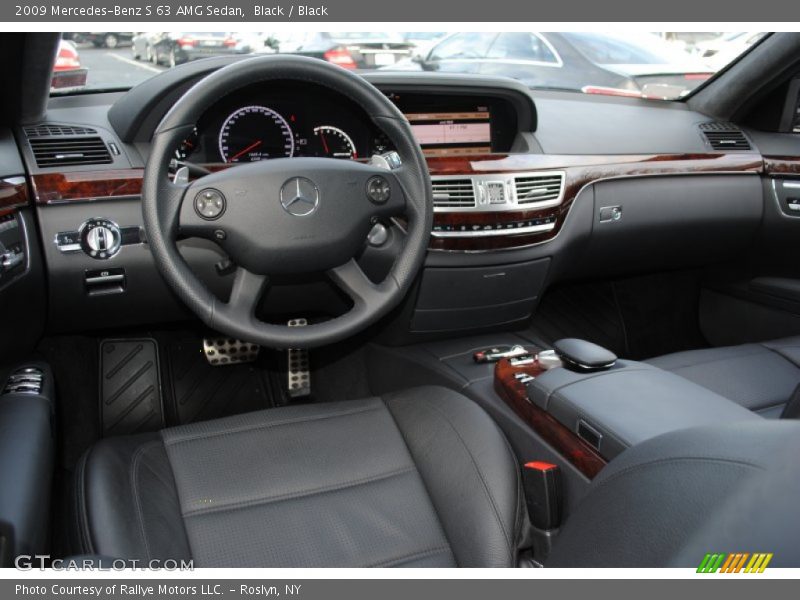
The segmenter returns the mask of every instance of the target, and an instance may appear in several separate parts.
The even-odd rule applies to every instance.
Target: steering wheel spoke
[[[240,266],[239,266],[235,272],[232,290],[228,302],[230,309],[236,313],[251,315],[254,313],[268,283],[268,276],[254,273]]]
[[[328,275],[338,288],[354,301],[357,307],[361,304],[367,306],[377,305],[385,297],[389,290],[387,283],[375,284],[368,277],[355,259],[351,259],[347,262],[328,271]]]

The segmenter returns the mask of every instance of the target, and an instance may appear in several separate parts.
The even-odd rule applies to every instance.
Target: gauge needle
[[[324,150],[326,154],[329,154],[329,150],[324,133],[320,132],[320,135]]]
[[[228,160],[229,163],[232,162],[239,157],[256,148],[262,144],[262,140],[258,140],[247,147],[237,153]]]

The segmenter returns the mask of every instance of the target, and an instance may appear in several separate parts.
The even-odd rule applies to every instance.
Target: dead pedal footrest
[[[154,339],[105,339],[100,342],[100,388],[103,436],[130,434],[148,431],[157,431],[165,426],[162,402],[157,344]]]
[[[260,350],[260,346],[249,342],[228,338],[218,337],[220,338],[203,338],[203,351],[208,363],[214,366],[219,366],[252,362],[256,360]]]
[[[302,348],[294,348],[288,350],[288,375],[287,384],[289,396],[295,398],[309,396],[311,391],[311,386],[309,356],[308,349]],[[287,324],[290,327],[302,327],[308,324],[306,319],[302,318],[289,320]]]

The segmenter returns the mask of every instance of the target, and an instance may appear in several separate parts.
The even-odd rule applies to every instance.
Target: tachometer
[[[294,135],[287,121],[273,109],[263,106],[254,105],[239,108],[227,117],[221,128],[219,136],[219,150],[223,161],[228,163],[256,161],[266,159],[293,156],[295,148]]]
[[[341,129],[333,126],[323,125],[314,128],[313,132],[316,140],[316,155],[335,158],[343,158],[354,159],[358,157],[355,145],[351,137]]]

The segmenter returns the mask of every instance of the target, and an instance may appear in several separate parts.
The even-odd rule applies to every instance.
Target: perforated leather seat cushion
[[[426,387],[380,398],[274,409],[166,430],[158,434],[102,440],[85,456],[78,470],[76,492],[81,552],[124,558],[193,558],[196,566],[260,567],[269,566],[467,566],[498,567],[514,565],[524,515],[518,468],[507,442],[493,421],[475,403],[447,389]]]
[[[778,417],[800,381],[800,336],[763,343],[680,352],[649,360],[650,364],[672,372],[711,390],[765,417]]]

